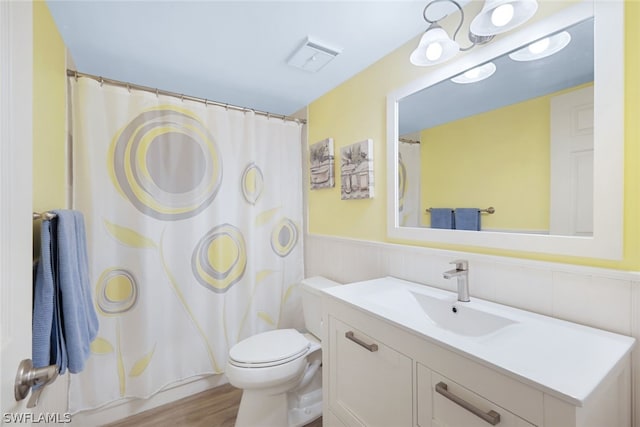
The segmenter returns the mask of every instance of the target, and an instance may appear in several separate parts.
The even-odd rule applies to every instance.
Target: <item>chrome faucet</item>
[[[464,260],[456,260],[449,263],[457,265],[455,269],[444,272],[442,276],[446,279],[449,279],[455,277],[457,278],[457,283],[458,301],[463,302],[470,302],[469,293],[468,268],[468,261]]]

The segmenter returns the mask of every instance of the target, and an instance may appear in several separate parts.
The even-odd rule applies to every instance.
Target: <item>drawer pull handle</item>
[[[350,340],[361,346],[371,352],[374,352],[378,351],[378,345],[374,343],[372,344],[368,344],[361,340],[355,337],[353,331],[349,331],[345,333],[345,337]]]
[[[437,393],[438,393],[470,412],[492,425],[497,425],[500,421],[500,414],[492,410],[486,413],[472,404],[450,392],[446,383],[442,382],[437,383],[435,388]]]

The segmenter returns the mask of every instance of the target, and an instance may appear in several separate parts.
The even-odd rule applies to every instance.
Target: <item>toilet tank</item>
[[[321,294],[321,290],[339,285],[341,284],[319,276],[308,278],[302,280],[300,286],[305,325],[306,329],[320,340],[322,332],[322,317]]]

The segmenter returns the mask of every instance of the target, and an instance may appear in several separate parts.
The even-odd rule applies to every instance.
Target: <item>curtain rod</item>
[[[400,137],[399,140],[401,142],[412,144],[420,144],[420,141],[417,140],[413,140],[408,138],[404,138]]]
[[[276,118],[286,121],[294,121],[302,124],[306,124],[307,120],[285,115],[271,113],[250,108],[238,106],[206,99],[177,93],[150,87],[120,81],[80,72],[73,70],[67,69],[67,76],[75,78],[82,77],[93,79],[101,83],[105,83],[126,88],[149,92],[158,95],[164,95],[179,98],[182,100],[188,100],[203,103],[206,105],[211,105],[218,106],[238,111],[248,112],[252,112],[258,115]]]

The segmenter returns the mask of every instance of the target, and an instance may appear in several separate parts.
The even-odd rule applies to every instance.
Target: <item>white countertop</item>
[[[326,294],[357,307],[460,354],[494,368],[505,374],[579,407],[636,344],[634,338],[580,325],[471,297],[471,302],[456,302],[457,294],[391,277],[387,277],[324,289]],[[417,293],[441,299],[448,299],[460,308],[469,307],[487,313],[507,318],[514,323],[488,335],[474,336],[461,335],[440,327],[426,315],[411,292]]]

